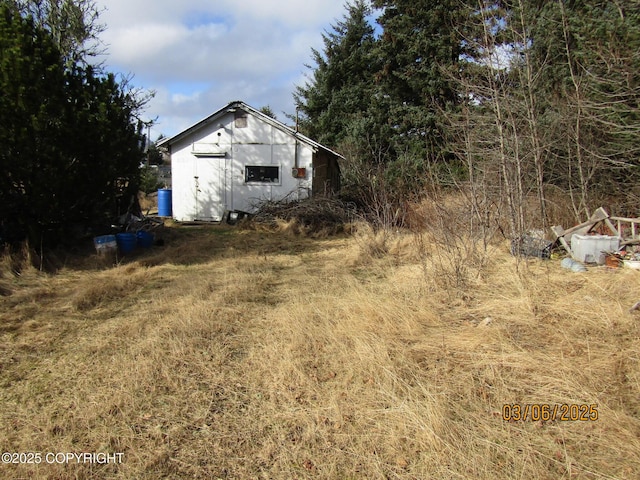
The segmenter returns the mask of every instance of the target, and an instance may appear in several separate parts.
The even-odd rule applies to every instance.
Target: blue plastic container
[[[110,253],[115,253],[117,248],[116,235],[104,235],[100,236],[94,237],[94,245],[98,254],[101,255],[106,255]]]
[[[158,192],[158,215],[162,217],[172,217],[172,189],[159,189]]]
[[[123,255],[124,254],[131,253],[136,247],[137,243],[137,239],[135,233],[120,233],[116,235],[116,239],[118,247]]]
[[[149,248],[153,246],[154,240],[154,235],[149,232],[140,230],[136,233],[137,245],[142,248]]]

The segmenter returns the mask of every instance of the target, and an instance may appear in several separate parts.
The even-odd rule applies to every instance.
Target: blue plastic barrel
[[[120,233],[116,235],[116,239],[118,247],[123,255],[124,254],[131,253],[136,247],[137,243],[137,239],[135,233]]]
[[[171,189],[159,189],[158,192],[158,215],[165,217],[172,217],[172,193]]]

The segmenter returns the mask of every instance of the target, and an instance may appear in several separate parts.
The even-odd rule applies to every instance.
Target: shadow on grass
[[[143,266],[155,266],[168,264],[177,265],[195,265],[207,263],[218,258],[240,257],[244,254],[261,256],[278,255],[296,255],[318,251],[323,248],[321,240],[284,232],[252,230],[224,224],[172,224],[157,231],[155,245],[149,248],[137,248],[129,254],[123,255],[119,254],[108,257],[102,257],[97,254],[91,241],[72,251],[59,251],[51,252],[53,264],[59,265],[54,271],[61,268],[79,271],[104,270],[115,266],[136,262]]]

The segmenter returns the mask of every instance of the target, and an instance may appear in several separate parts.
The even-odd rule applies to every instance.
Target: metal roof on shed
[[[158,142],[158,146],[169,146],[175,143],[215,121],[225,114],[240,109],[257,117],[276,128],[294,137],[301,142],[307,144],[315,150],[322,149],[340,158],[345,158],[336,152],[296,131],[290,127],[241,101],[233,101],[207,117],[172,137],[164,139]]]

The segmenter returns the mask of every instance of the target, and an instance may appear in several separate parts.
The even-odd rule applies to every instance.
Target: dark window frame
[[[246,184],[281,185],[281,165],[245,165],[244,170],[244,176]]]

